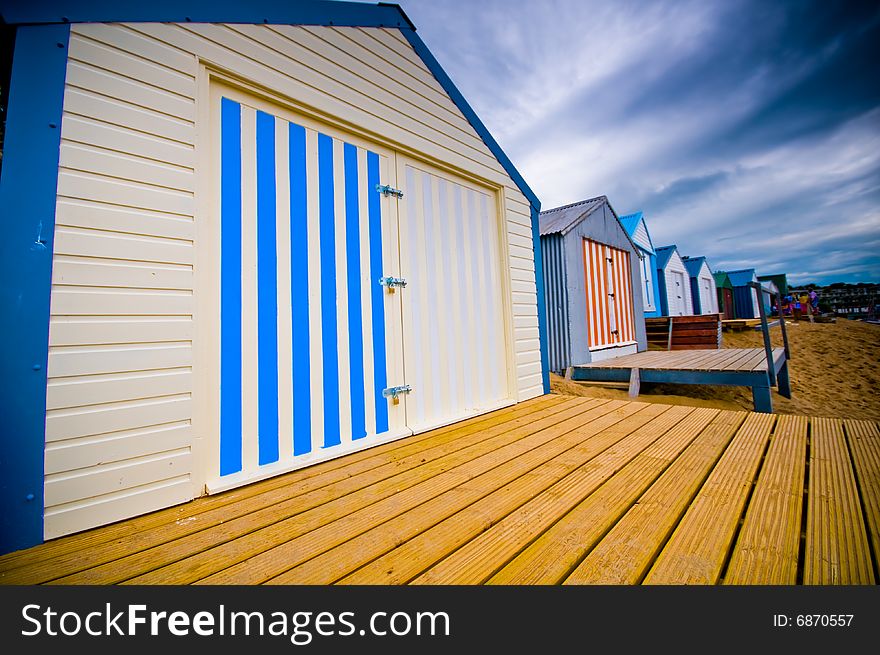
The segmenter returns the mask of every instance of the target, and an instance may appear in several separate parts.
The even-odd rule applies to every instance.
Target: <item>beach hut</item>
[[[641,287],[645,318],[660,316],[659,293],[656,271],[656,255],[643,213],[640,211],[620,217],[620,222],[639,250],[641,256],[640,271]]]
[[[713,273],[717,291],[717,302],[723,320],[730,320],[736,318],[732,284],[727,273],[723,271]]]
[[[689,276],[693,314],[718,314],[717,293],[714,278],[705,257],[681,257]]]
[[[540,233],[546,301],[551,371],[562,372],[568,367],[641,351],[647,348],[641,293],[634,291],[633,281],[639,279],[640,251],[627,234],[607,198],[602,196],[542,212],[540,216]]]
[[[764,275],[759,275],[757,278],[760,283],[769,282],[773,282],[781,295],[785,296],[788,292],[787,274],[783,273],[782,274]]]
[[[675,245],[659,247],[655,250],[657,258],[657,277],[659,288],[661,316],[675,316],[692,315],[692,302],[688,271]]]
[[[3,3],[4,38],[15,32],[0,191],[3,354],[0,550],[5,552],[228,489],[522,401],[549,392],[537,222],[540,203],[437,62],[398,5],[319,1],[223,3],[196,0],[178,5],[89,2]],[[635,343],[635,328],[623,317],[620,326]]]
[[[773,313],[773,309],[776,303],[777,294],[779,293],[779,289],[773,280],[769,279],[761,282],[759,276],[759,280],[762,287],[767,293],[762,293],[762,304],[765,316],[771,316]]]
[[[742,269],[734,271],[727,271],[731,283],[733,287],[733,292],[736,318],[741,319],[745,319],[760,318],[761,305],[758,300],[756,290],[748,285],[752,282],[757,282],[757,277],[754,269]]]

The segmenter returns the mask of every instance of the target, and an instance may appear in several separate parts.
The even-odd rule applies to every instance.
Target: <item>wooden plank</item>
[[[418,108],[425,113],[432,115],[468,137],[476,137],[474,131],[460,113],[455,111],[448,100],[443,105],[429,100],[412,89],[412,85],[387,74],[388,62],[379,57],[375,50],[368,50],[345,36],[344,32],[323,27],[293,26],[269,26],[269,28],[299,43],[323,57],[332,61],[365,80],[375,79],[377,73],[385,79],[386,90],[401,100]]]
[[[768,365],[766,352],[762,351],[757,353],[749,360],[740,365],[740,370],[764,371],[768,370]]]
[[[45,441],[50,444],[76,438],[103,435],[108,433],[192,419],[192,402],[190,392],[176,395],[109,403],[103,403],[70,409],[47,411],[46,416]]]
[[[798,550],[800,542],[806,463],[808,421],[806,417],[784,415],[779,418],[728,567],[724,577],[724,584],[759,584],[792,585],[797,583]]]
[[[582,480],[562,497],[557,493],[548,492],[537,497],[412,581],[419,584],[476,584],[487,580],[538,537],[542,543],[554,543],[562,546],[547,560],[542,559],[540,566],[530,562],[525,571],[534,574],[548,566],[558,566],[578,550],[572,545],[582,543],[576,538],[553,540],[559,533],[559,521],[565,517],[563,524],[581,530],[596,528],[600,534],[608,529],[601,524],[610,525],[685,447],[718,412],[714,410],[674,407],[638,431],[640,441],[632,441],[596,460]],[[489,582],[504,584],[520,582],[493,578]]]
[[[418,452],[402,459],[387,461],[384,465],[368,469],[359,475],[352,475],[350,470],[334,476],[333,472],[292,488],[288,486],[244,500],[239,500],[231,508],[224,506],[212,511],[174,521],[173,525],[162,526],[163,538],[158,541],[163,544],[171,541],[168,534],[177,534],[178,540],[163,548],[159,546],[145,550],[155,538],[155,532],[145,534],[147,539],[131,539],[139,547],[128,552],[143,551],[118,562],[113,562],[70,577],[63,581],[116,582],[137,573],[139,565],[148,571],[170,558],[169,551],[176,553],[204,540],[222,542],[224,536],[230,538],[266,523],[271,523],[287,513],[295,514],[349,494],[348,501],[354,506],[362,496],[350,494],[381,479],[380,487],[372,489],[377,494],[387,487],[386,493],[393,493],[395,489],[417,482],[422,474],[411,470],[455,450],[448,442]],[[80,569],[96,565],[96,553],[92,551],[84,557],[85,565],[80,560]],[[105,550],[116,555],[107,559],[112,560],[120,557],[115,543],[110,543]],[[338,479],[328,486],[327,477]],[[212,527],[220,526],[219,531],[211,532]],[[467,435],[459,443],[468,441]],[[479,439],[479,433],[470,436]],[[234,499],[238,493],[230,492]],[[504,427],[494,433],[504,432]]]
[[[501,435],[481,448],[455,452],[443,460],[412,472],[413,480],[404,486],[391,479],[377,490],[365,489],[363,502],[355,505],[352,498],[338,498],[313,511],[284,519],[218,547],[209,542],[205,544],[209,549],[183,561],[129,580],[130,584],[175,584],[195,582],[201,584],[252,584],[264,582],[299,564],[365,532],[378,523],[387,521],[468,481],[486,469],[493,468],[522,455],[579,426],[584,420],[575,407],[568,415],[560,414],[546,421],[533,423],[520,431]],[[580,405],[588,411],[596,407],[595,403]]]
[[[844,425],[851,454],[867,526],[873,550],[875,570],[877,576],[880,554],[880,427],[876,422],[868,421],[845,420]]]
[[[730,360],[728,366],[728,370],[740,370],[740,366],[745,362],[752,359],[756,354],[756,352],[763,352],[758,349],[735,349],[738,353],[736,357]]]
[[[582,488],[584,482],[578,482],[582,476],[608,468],[608,464],[601,465],[601,458],[607,458],[609,446],[618,451],[627,449],[634,453],[643,447],[646,432],[642,428],[670,409],[659,405],[645,408],[642,403],[627,403],[639,410],[612,426],[599,426],[597,421],[583,428],[585,436],[589,433],[594,435],[547,465],[547,471],[536,471],[536,476],[528,475],[500,489],[405,543],[341,580],[344,584],[398,584],[407,582],[517,509],[546,491],[551,494],[563,494],[575,484]],[[561,465],[570,471],[568,464],[582,458],[584,454],[601,453],[597,458],[557,483],[547,484],[546,472],[558,469]],[[657,434],[653,427],[650,432]]]
[[[659,412],[642,404],[618,402],[604,406],[582,416],[584,425],[494,469],[489,470],[437,497],[363,533],[312,559],[270,580],[270,584],[329,584],[443,521],[502,488],[508,503],[516,498],[523,502],[555,483],[613,444],[606,433],[596,440],[591,437],[639,412],[638,418],[644,424]],[[434,542],[453,551],[441,532]],[[617,431],[609,431],[617,442],[624,437]]]
[[[717,583],[732,543],[758,468],[776,419],[772,414],[750,414],[711,474],[644,579],[644,584],[712,584]]]
[[[740,412],[722,412],[675,460],[637,501],[565,580],[563,584],[638,584],[683,514],[745,419],[747,414]]]
[[[548,395],[518,405],[405,439],[388,443],[217,495],[201,498],[189,503],[61,539],[0,557],[0,582],[32,584],[75,572],[191,534],[235,518],[358,476],[384,466],[389,476],[456,448],[447,445],[482,434],[486,439],[549,415],[556,408],[563,409],[574,404],[572,399]]]
[[[812,431],[810,449],[806,543],[803,584],[874,584],[875,580],[866,531],[854,475],[843,431],[842,421],[828,418],[816,418],[811,421]]]
[[[695,368],[702,370],[728,370],[731,361],[738,357],[738,353],[734,351],[727,351],[723,349],[712,349],[707,351],[707,356],[702,359]]]

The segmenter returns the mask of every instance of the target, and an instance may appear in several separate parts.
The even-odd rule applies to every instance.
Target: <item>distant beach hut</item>
[[[628,215],[620,217],[620,222],[642,255],[640,267],[642,299],[644,308],[644,314],[646,318],[660,316],[659,290],[656,272],[656,255],[650,235],[642,212],[639,211]]]
[[[694,315],[709,314],[718,314],[717,292],[713,275],[705,257],[683,257],[682,259],[689,275],[693,311]]]
[[[761,285],[769,293],[762,293],[762,303],[765,315],[770,317],[773,313],[773,307],[776,302],[776,298],[779,290],[775,282],[771,279],[761,280],[760,275],[758,279]]]
[[[788,292],[787,274],[783,273],[782,274],[764,275],[759,275],[757,279],[760,283],[769,282],[773,282],[781,295],[785,296]]]
[[[647,350],[642,297],[642,293],[634,293],[634,282],[640,279],[640,260],[638,248],[627,234],[606,197],[602,196],[540,213],[539,221],[549,338],[550,370],[560,372],[571,366]]]
[[[688,272],[675,244],[658,248],[655,250],[657,259],[657,274],[660,296],[661,316],[680,316],[692,314],[692,303]]]
[[[733,291],[733,286],[727,273],[723,271],[713,273],[717,291],[717,302],[723,320],[730,320],[736,318]]]
[[[733,286],[733,291],[736,317],[740,319],[760,318],[760,307],[755,289],[747,285],[751,282],[757,282],[757,276],[754,269],[742,269],[734,271],[726,271]]]

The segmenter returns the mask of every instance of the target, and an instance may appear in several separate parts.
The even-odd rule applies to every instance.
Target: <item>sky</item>
[[[655,246],[676,244],[681,255],[706,256],[713,270],[756,269],[759,275],[785,273],[793,284],[880,281],[880,2],[731,0],[398,0],[422,38],[546,209],[605,194],[618,215],[643,210]]]

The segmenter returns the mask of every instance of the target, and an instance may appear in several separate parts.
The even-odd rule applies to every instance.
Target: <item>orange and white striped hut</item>
[[[647,348],[642,295],[633,291],[639,283],[640,254],[605,195],[545,211],[540,213],[540,230],[547,317],[550,371],[562,372],[568,367],[641,351]]]

